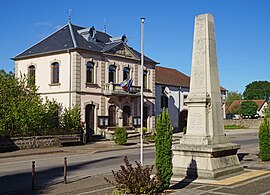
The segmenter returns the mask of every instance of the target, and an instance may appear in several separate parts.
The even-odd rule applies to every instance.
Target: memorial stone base
[[[182,144],[174,145],[172,150],[173,152],[173,179],[181,178],[185,177],[192,178],[206,178],[210,179],[215,178],[237,172],[244,170],[241,165],[237,156],[237,151],[241,146],[236,144],[230,143],[223,143],[225,144],[205,145],[198,145]]]

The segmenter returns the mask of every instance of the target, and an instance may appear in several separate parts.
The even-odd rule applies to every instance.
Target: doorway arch
[[[126,106],[123,107],[123,126],[129,126],[130,124],[131,109],[131,107],[126,105]]]
[[[87,104],[85,110],[85,115],[86,129],[87,141],[90,141],[90,136],[94,134],[94,118],[95,114],[94,116],[95,106],[92,104]]]

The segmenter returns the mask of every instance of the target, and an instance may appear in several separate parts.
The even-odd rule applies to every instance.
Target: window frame
[[[130,68],[128,67],[124,67],[123,70],[123,80],[130,79]]]
[[[86,83],[94,83],[94,69],[95,65],[94,62],[90,61],[89,60],[86,64]],[[89,71],[90,64],[91,65],[92,65],[91,69],[93,70],[91,71]]]
[[[32,83],[32,80],[35,85],[36,77],[36,69],[35,65],[32,64],[28,66],[28,77],[31,81]]]
[[[147,70],[143,70],[143,87],[144,89],[148,89],[148,71]]]
[[[109,73],[108,76],[108,82],[111,83],[109,82],[115,83],[116,81],[116,66],[112,64],[110,66],[109,64],[108,73]],[[111,68],[112,66],[113,70]]]
[[[60,82],[60,63],[58,62],[54,62],[52,63],[51,64],[51,84],[59,84]]]

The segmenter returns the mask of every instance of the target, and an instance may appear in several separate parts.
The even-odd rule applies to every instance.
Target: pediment
[[[120,45],[119,45],[113,48],[106,52],[108,54],[110,54],[116,56],[127,58],[138,60],[140,59],[126,46],[127,45],[122,44]]]

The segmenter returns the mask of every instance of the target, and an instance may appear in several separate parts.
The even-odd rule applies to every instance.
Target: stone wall
[[[260,125],[263,120],[263,118],[253,119],[245,119],[239,118],[241,119],[228,119],[224,120],[224,124],[225,126],[232,125],[243,126],[247,128],[253,128],[258,129]]]
[[[59,135],[55,136],[40,136],[24,137],[4,138],[0,138],[0,154],[1,152],[5,152],[12,151],[22,149],[39,148],[43,148],[57,146],[61,146],[61,144],[59,140],[63,137],[62,135]],[[76,137],[81,135],[71,135],[73,138],[74,136]],[[65,135],[64,137],[68,136],[69,135]]]

